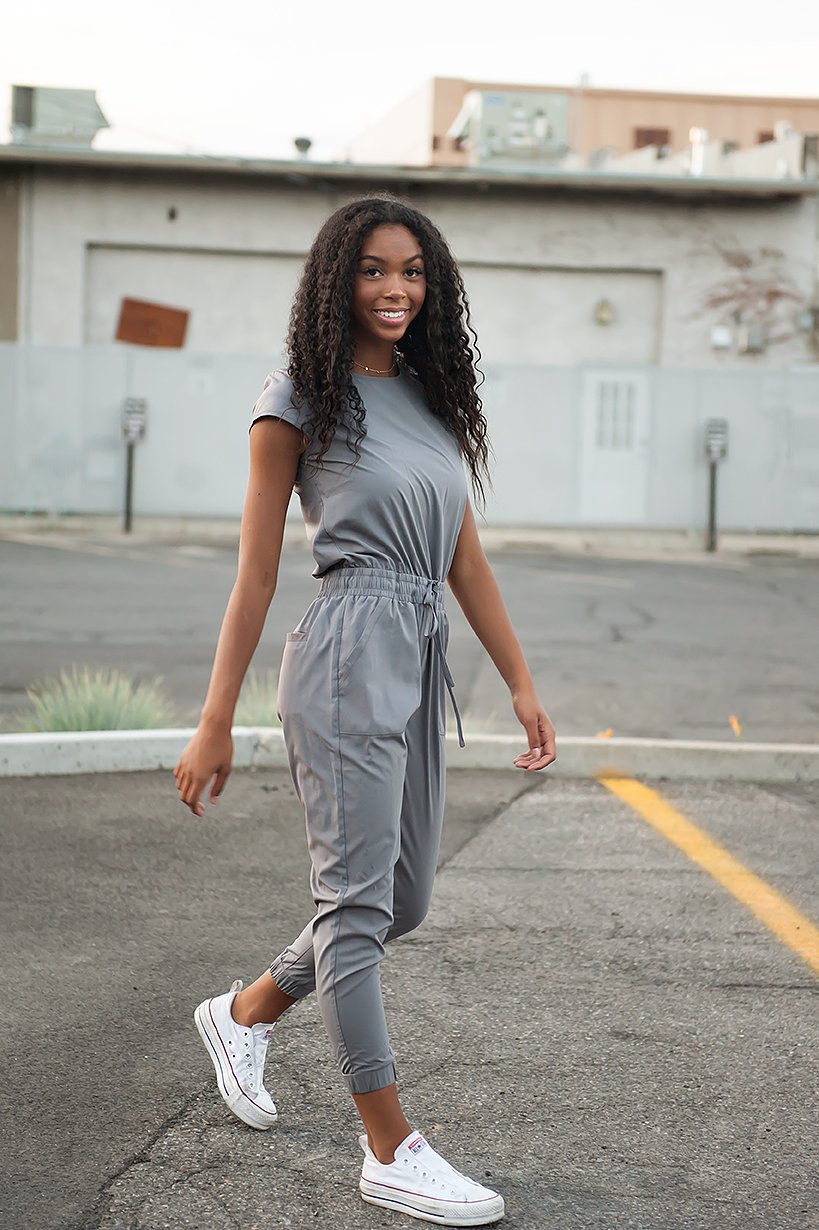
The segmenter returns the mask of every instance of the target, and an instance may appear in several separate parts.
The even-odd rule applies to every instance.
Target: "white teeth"
[[[389,319],[398,319],[406,315],[406,310],[394,311],[380,310],[376,310],[376,314],[383,316]]]

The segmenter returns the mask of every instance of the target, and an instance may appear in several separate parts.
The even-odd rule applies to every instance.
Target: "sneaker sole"
[[[196,1008],[193,1015],[194,1023],[214,1066],[219,1092],[231,1112],[248,1126],[258,1130],[266,1130],[276,1123],[279,1114],[267,1112],[256,1106],[240,1087],[231,1069],[220,1037],[206,1010],[209,1002],[205,1001]]]
[[[468,1227],[494,1224],[504,1217],[504,1204],[502,1198],[498,1197],[498,1204],[493,1211],[485,1210],[470,1217],[462,1217],[444,1213],[436,1213],[432,1208],[426,1209],[393,1197],[388,1197],[370,1192],[364,1187],[365,1179],[359,1185],[360,1193],[364,1201],[382,1207],[398,1211],[415,1218],[446,1226],[461,1226]]]

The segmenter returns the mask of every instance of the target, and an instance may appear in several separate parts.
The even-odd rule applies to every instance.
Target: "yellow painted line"
[[[633,779],[606,774],[597,777],[601,784],[618,797],[717,881],[752,912],[768,929],[807,963],[819,975],[819,929],[811,921],[764,881],[746,868],[725,848],[696,826],[658,793]]]

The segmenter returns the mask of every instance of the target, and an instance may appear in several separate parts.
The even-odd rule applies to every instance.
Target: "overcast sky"
[[[0,49],[0,141],[8,139],[11,83],[92,88],[112,127],[95,139],[97,147],[289,157],[295,136],[311,136],[317,159],[343,157],[347,140],[432,75],[515,82],[574,85],[585,72],[593,85],[729,93],[819,96],[819,5],[805,0],[691,0],[672,6],[643,1],[588,0],[557,5],[531,0],[527,6],[426,0],[401,5],[359,0],[275,3],[270,0],[146,0],[127,5],[105,0],[30,0],[4,11]]]

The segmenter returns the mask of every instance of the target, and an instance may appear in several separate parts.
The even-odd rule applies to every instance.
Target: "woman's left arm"
[[[533,681],[520,644],[515,633],[496,579],[481,545],[470,501],[468,499],[465,514],[447,581],[466,618],[509,688],[514,711],[526,732],[529,750],[514,758],[515,766],[531,770],[544,768],[556,759],[554,726],[537,698]]]

